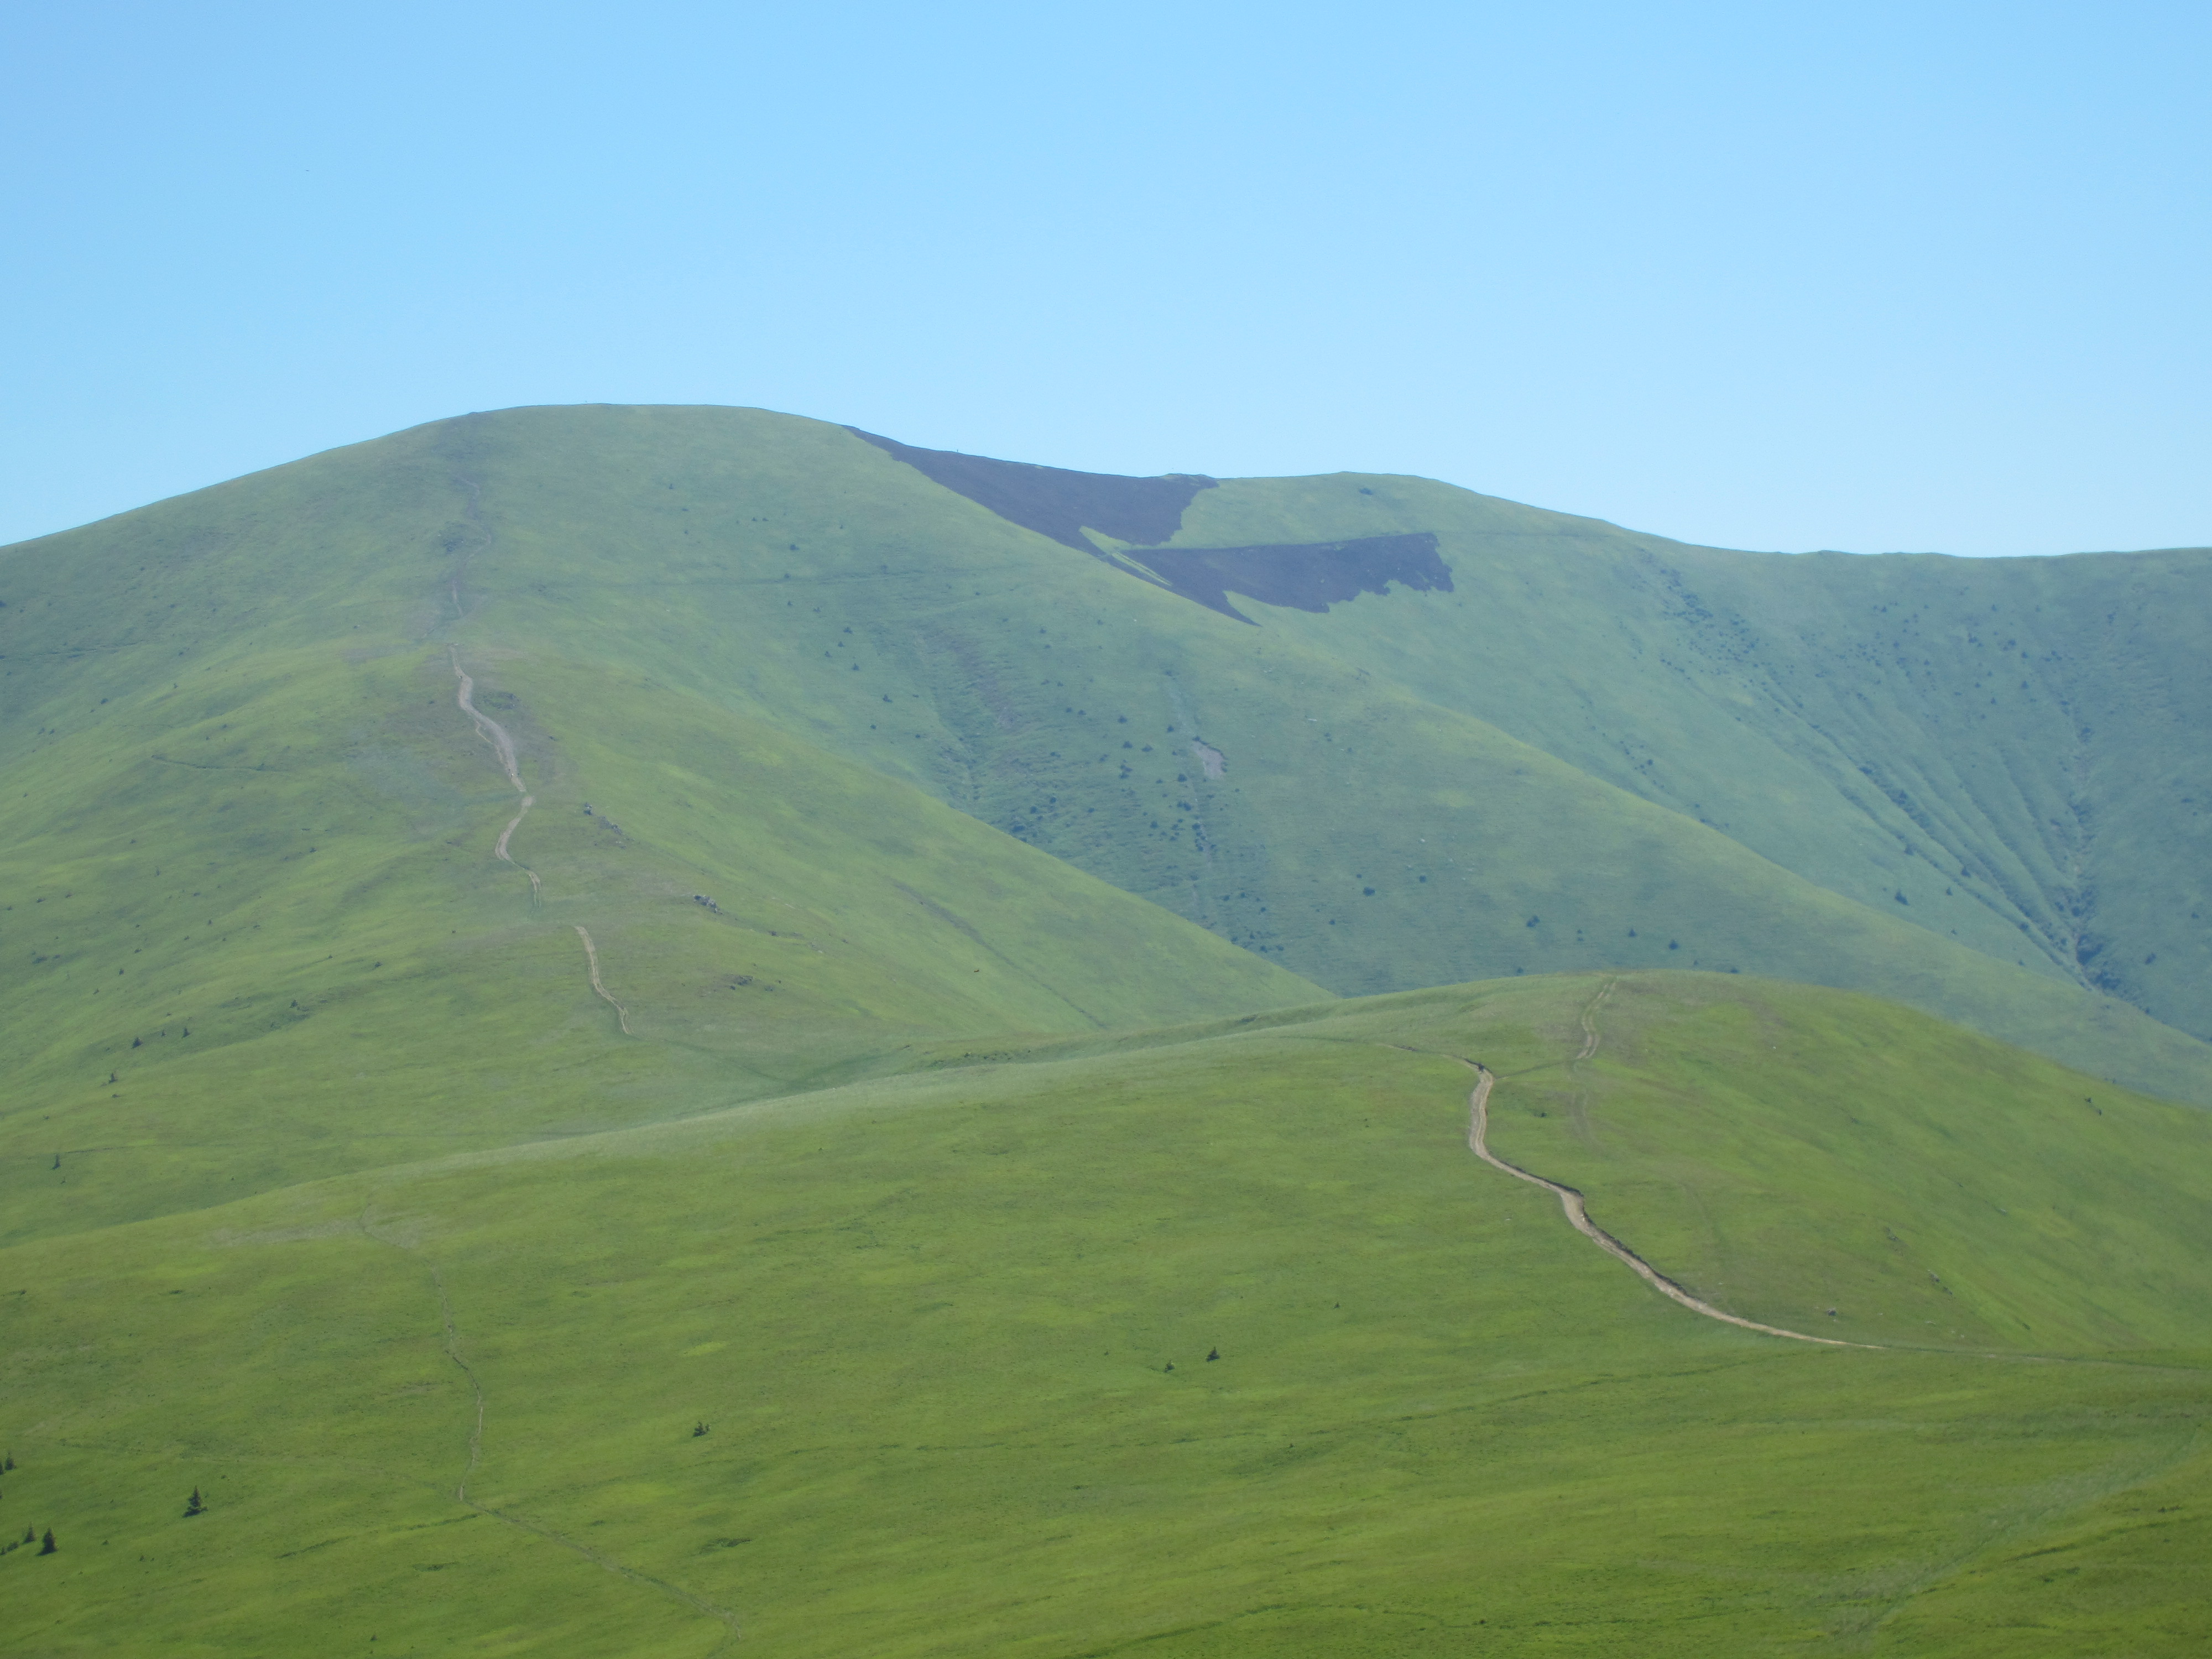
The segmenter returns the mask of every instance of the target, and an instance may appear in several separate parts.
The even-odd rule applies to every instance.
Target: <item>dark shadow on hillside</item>
[[[849,427],[848,431],[915,468],[933,480],[1014,523],[1078,550],[1103,557],[1102,550],[1082,532],[1086,526],[1121,541],[1147,544],[1167,541],[1176,533],[1188,505],[1200,490],[1216,487],[1216,480],[1196,474],[1145,477],[1098,474],[915,447]]]
[[[1364,592],[1383,594],[1393,580],[1415,591],[1454,591],[1450,572],[1437,553],[1437,538],[1427,532],[1329,543],[1222,548],[1132,550],[1124,556],[1139,562],[1176,592],[1229,616],[1249,623],[1228,600],[1231,592],[1263,604],[1319,613]]]
[[[1000,516],[1240,621],[1251,622],[1229,602],[1230,592],[1268,605],[1320,612],[1364,592],[1382,594],[1393,580],[1418,591],[1453,591],[1451,575],[1437,554],[1435,536],[1426,532],[1316,544],[1167,550],[1158,546],[1174,537],[1193,498],[1218,482],[1202,475],[1168,475],[1153,477],[1104,475],[921,448],[848,427],[858,436]],[[1121,555],[1097,545],[1086,531],[1134,545]]]

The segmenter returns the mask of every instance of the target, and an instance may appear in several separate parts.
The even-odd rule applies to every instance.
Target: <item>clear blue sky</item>
[[[46,532],[326,447],[470,409],[585,400],[746,404],[848,422],[922,444],[1109,471],[1410,471],[1700,542],[1764,548],[2026,552],[2212,543],[2212,8],[2197,4],[1119,4],[125,5],[13,6],[0,23],[2,541]]]

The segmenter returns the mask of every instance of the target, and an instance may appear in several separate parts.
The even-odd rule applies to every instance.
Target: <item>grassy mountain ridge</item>
[[[1491,725],[1437,719],[1438,685],[1407,671],[1419,647],[1450,662],[1480,662],[1484,684],[1526,684],[1498,665],[1488,624],[1469,634],[1455,612],[1493,572],[1462,556],[1458,592],[1366,599],[1318,617],[1272,610],[1266,629],[1244,629],[1020,529],[834,428],[730,411],[640,411],[620,421],[539,410],[471,428],[469,477],[512,477],[509,494],[487,485],[482,508],[502,540],[471,568],[493,585],[507,558],[537,578],[527,592],[504,582],[483,625],[516,642],[560,632],[571,651],[688,670],[691,684],[896,776],[1342,992],[1366,993],[1480,974],[1682,960],[1890,991],[2107,1073],[2205,1099],[2201,1051],[2099,997],[2052,997],[1866,918],[1850,926],[1889,941],[1847,963],[1825,940],[1834,908],[1674,819],[1638,818],[1625,801],[1595,809],[1598,819],[1633,819],[1672,848],[1671,914],[1655,911],[1632,878],[1649,852],[1574,831],[1603,793],[1505,744]],[[1195,494],[1177,542],[1387,532],[1446,521],[1437,485],[1410,506],[1384,489],[1328,481],[1231,481]],[[1923,858],[1904,874],[1883,867],[1878,913],[1917,928],[1930,910],[1957,922],[1961,944],[2049,980],[2065,972]],[[1729,749],[1720,731],[1685,721],[1669,752],[1703,757]],[[1297,497],[1270,520],[1239,505],[1285,489]],[[1595,637],[1567,654],[1583,667],[1620,655]],[[1793,823],[1827,824],[1808,783]],[[1813,878],[1833,877],[1866,848],[1838,849]],[[1224,776],[1209,778],[1192,741],[1224,758]],[[1487,768],[1510,753],[1510,775],[1493,786]],[[1331,516],[1316,496],[1358,503]]]
[[[1475,1162],[1464,1147],[1468,1053],[1500,1071],[1501,1128],[1525,1159],[1578,1151],[1522,1109],[1571,1066],[1601,978],[1515,980],[1331,1006],[1194,1037],[1109,1042],[1112,1053],[879,1079],[687,1120],[333,1178],[185,1214],[0,1249],[0,1404],[18,1461],[7,1501],[61,1535],[59,1555],[0,1557],[15,1617],[52,1655],[129,1650],[152,1629],[187,1651],[277,1651],[299,1645],[706,1655],[741,1636],[779,1652],[1265,1654],[1973,1650],[2187,1653],[2206,1635],[2191,1570],[2206,1537],[2203,1297],[2112,1304],[2078,1272],[2071,1301],[1963,1196],[1924,1224],[1951,1228],[1944,1271],[1993,1309],[2034,1302],[2094,1339],[2089,1363],[2021,1363],[2043,1334],[1990,1327],[1901,1349],[1821,1350],[1734,1330],[1668,1304],[1566,1227],[1553,1200]],[[1593,1016],[1606,1043],[1588,1067],[1600,1140],[1629,1132],[1638,1090],[1692,1103],[1683,1054],[1778,1103],[1827,1075],[1865,1081],[1869,1060],[1956,1083],[1929,1177],[1978,1185],[1984,1127],[2032,1122],[2012,1179],[2082,1172],[2082,1222],[2124,1226],[2130,1205],[2201,1204],[2204,1114],[2113,1092],[2101,1120],[2071,1109],[2081,1080],[1889,1004],[1736,977],[1663,974],[1622,980]],[[1863,1146],[1782,1111],[1736,1126],[1765,1146],[1767,1179],[1814,1194],[1867,1187]],[[1820,1295],[1840,1263],[1881,1275],[1887,1243],[1833,1237],[1817,1211],[1764,1232],[1778,1265],[1753,1297]],[[1670,1176],[1698,1184],[1724,1231],[1761,1212],[1734,1173],[1739,1146],[1669,1146]],[[1592,1211],[1645,1249],[1638,1170],[1586,1168]],[[2207,1262],[2193,1232],[2147,1230],[2141,1269],[2202,1290]],[[1881,1089],[1856,1103],[1865,1147],[1913,1129],[1923,1103]]]
[[[1261,605],[1250,628],[1003,518],[842,428],[751,410],[582,409],[511,411],[420,428],[11,550],[0,563],[0,763],[19,771],[17,842],[104,814],[74,793],[107,770],[117,742],[172,779],[211,765],[237,784],[303,745],[271,726],[250,758],[224,729],[225,698],[312,704],[273,678],[458,647],[518,726],[578,748],[604,736],[588,677],[720,710],[902,782],[1334,991],[1369,993],[1478,975],[1671,965],[1730,968],[1879,991],[2167,1095],[2212,1101],[2212,1048],[2087,985],[2079,915],[2067,965],[2001,892],[2052,892],[2053,868],[2032,835],[1971,880],[1896,842],[1905,816],[1832,741],[1777,724],[1741,666],[1692,673],[1660,627],[1718,628],[1664,552],[1711,591],[1730,572],[1787,583],[1861,567],[1702,553],[1413,480],[1229,481],[1190,492],[1177,544],[1398,535],[1431,525],[1455,574],[1450,591],[1370,594],[1320,614]],[[497,777],[425,667],[417,748],[325,724],[313,741],[381,788],[498,815]],[[2146,869],[2171,866],[2163,818],[2106,813],[2092,853],[2140,845]],[[2161,909],[2150,970],[2192,960],[2186,890]],[[268,845],[336,826],[315,801],[269,799]],[[653,735],[652,716],[598,744],[602,767],[701,738]],[[774,839],[734,834],[705,865],[725,886]],[[1017,1001],[955,1023],[981,1031],[1042,1017]],[[518,857],[559,828],[549,808],[517,830]],[[2156,897],[2140,880],[2098,902],[2105,916]],[[1942,809],[1967,824],[1983,797],[1961,781]],[[1615,740],[1622,708],[1635,708],[1644,748]],[[1097,1016],[1109,1024],[1157,1018],[1161,1005]],[[635,823],[651,792],[624,800],[616,821]],[[1996,760],[2033,781],[2017,743]],[[2014,820],[2050,803],[2015,791]]]

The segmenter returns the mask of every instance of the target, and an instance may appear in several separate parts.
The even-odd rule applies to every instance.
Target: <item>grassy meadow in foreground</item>
[[[2212,1537],[2204,1424],[2212,1338],[2202,1234],[2130,1222],[2200,1207],[2207,1116],[2115,1092],[2084,1111],[2081,1079],[1885,1004],[1729,977],[1623,978],[1592,1015],[1610,1046],[1573,1065],[1601,977],[1471,986],[1168,1031],[1008,1045],[1006,1060],[863,1082],[673,1124],[329,1179],[202,1211],[0,1252],[0,1416],[17,1461],[3,1516],[57,1532],[60,1553],[0,1557],[17,1651],[45,1654],[515,1653],[708,1655],[732,1639],[791,1655],[1620,1653],[2189,1654],[2212,1638],[2196,1573]],[[1753,1237],[1771,1262],[1743,1310],[1798,1315],[1845,1275],[1883,1283],[1889,1246],[1831,1224],[1899,1145],[1924,1159],[1928,1184],[1897,1201],[1982,1322],[1905,1348],[1820,1348],[1746,1334],[1668,1304],[1566,1227],[1552,1197],[1478,1164],[1465,1149],[1468,1055],[1494,1067],[1500,1149],[1585,1188],[1596,1218],[1693,1283],[1709,1259],[1650,1247],[1699,1238],[1600,1153],[1673,1108],[1667,1170],[1721,1238]],[[2033,1217],[2040,1254],[2023,1255],[1978,1187],[1985,1136],[2015,1128],[2010,1209],[2060,1170],[2079,1184],[2072,1240]],[[2105,1293],[2109,1237],[2128,1239],[2142,1296]],[[1939,1081],[1956,1141],[1925,1135],[1914,1079]],[[1706,1103],[1682,1054],[1727,1068],[1740,1094]],[[1851,1304],[1860,1340],[1916,1336],[1907,1309],[1881,1325]],[[1852,1096],[1853,1135],[1808,1079]],[[1808,1194],[1794,1224],[1766,1189]]]

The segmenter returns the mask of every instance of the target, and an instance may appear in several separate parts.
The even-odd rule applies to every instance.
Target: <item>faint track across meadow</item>
[[[1580,1017],[1580,1023],[1585,1038],[1572,1063],[1577,1064],[1588,1060],[1596,1054],[1601,1040],[1596,1024],[1597,1012],[1619,982],[1616,978],[1607,977],[1601,984],[1600,989],[1583,1009]]]
[[[682,1587],[640,1571],[540,1522],[471,1498],[467,1488],[481,1462],[488,1396],[480,1374],[462,1352],[457,1322],[441,1267],[431,1262],[428,1273],[437,1298],[446,1357],[468,1380],[472,1394],[473,1413],[465,1467],[452,1494],[454,1501],[471,1510],[566,1548],[613,1575],[678,1601],[721,1624],[728,1633],[714,1650],[719,1653],[744,1638],[737,1614]],[[354,1224],[365,1237],[412,1255],[417,1246],[379,1231],[372,1218],[373,1198]]]

